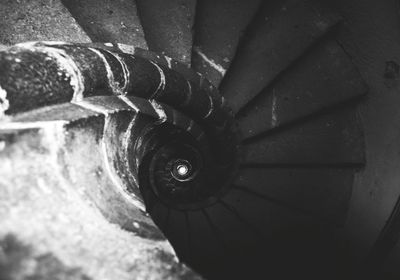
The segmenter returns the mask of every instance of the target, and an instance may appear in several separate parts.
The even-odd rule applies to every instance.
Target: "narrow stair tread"
[[[136,5],[134,0],[61,0],[82,27],[94,42],[105,42],[126,44],[146,49],[147,45],[144,36],[140,20],[137,14]]]
[[[356,109],[352,106],[332,113],[321,115],[317,117],[273,133],[251,139],[243,146],[244,164],[252,164],[272,166],[290,166],[294,165],[301,166],[329,165],[340,166],[358,166],[365,163],[364,144],[362,127]]]
[[[29,41],[48,41],[52,40],[57,41],[64,41],[80,43],[89,43],[91,40],[75,20],[69,12],[63,5],[60,0],[39,0],[35,1],[23,0],[18,1],[10,0],[5,0],[1,2],[0,17],[0,44],[11,45],[18,43]]]
[[[344,51],[335,40],[330,40],[317,46],[309,54],[305,56],[293,67],[285,73],[274,83],[259,94],[238,116],[239,124],[242,128],[242,133],[245,138],[251,137],[256,135],[284,125],[339,104],[354,100],[355,98],[363,96],[367,91],[367,87],[361,76]]]
[[[192,60],[192,66],[195,70],[203,75],[216,86],[218,86],[235,55],[240,38],[260,6],[261,0],[252,0],[248,1],[236,0],[224,0],[220,1],[208,0],[203,0],[197,2],[196,12],[194,42]]]
[[[342,225],[345,221],[352,190],[354,169],[324,168],[275,168],[253,167],[245,167],[239,173],[234,184],[261,198],[268,199],[291,209],[292,211],[306,214],[317,219],[338,225]]]
[[[192,48],[192,30],[195,14],[196,0],[167,0],[136,0],[146,39],[150,50],[170,57],[190,65]]]
[[[339,17],[317,4],[310,1],[289,1],[275,11],[270,17],[259,14],[258,16],[264,17],[264,24],[259,24],[254,26],[255,30],[248,30],[248,35],[244,39],[232,64],[221,84],[221,92],[228,100],[234,112],[236,112],[251,100],[267,86],[284,70],[288,67],[323,36],[339,21]]]

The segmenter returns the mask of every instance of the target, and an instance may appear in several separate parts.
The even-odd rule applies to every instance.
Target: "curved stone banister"
[[[86,45],[72,44],[61,42],[30,42],[16,45],[0,53],[0,81],[2,104],[2,113],[6,115],[12,115],[45,106],[67,102],[81,102],[84,98],[101,95],[136,96],[165,103],[183,112],[203,126],[212,137],[215,143],[224,144],[214,150],[220,152],[225,151],[222,157],[230,157],[236,154],[236,145],[232,129],[234,131],[233,118],[223,99],[215,88],[198,74],[175,62],[168,58],[163,58],[150,52],[121,45],[103,44]],[[233,159],[229,158],[227,162]]]
[[[170,207],[185,208],[197,208],[215,202],[227,188],[237,165],[237,140],[233,116],[216,88],[198,74],[169,58],[160,56],[150,52],[123,45],[101,44],[73,44],[62,42],[29,42],[15,45],[0,53],[0,80],[2,119],[0,123],[3,127],[23,121],[30,122],[55,120],[58,115],[72,117],[79,112],[67,104],[75,104],[85,109],[105,116],[102,126],[103,140],[102,147],[115,152],[102,158],[107,168],[114,170],[111,179],[116,186],[120,180],[127,184],[123,189],[138,196],[145,193],[148,198],[149,190]],[[190,174],[181,178],[174,168],[185,168]],[[135,117],[127,117],[123,110],[136,113]],[[120,134],[121,126],[125,131],[121,139],[113,137]],[[116,111],[124,117],[112,118]],[[141,193],[134,186],[140,185]],[[183,162],[188,165],[182,166],[178,164]]]

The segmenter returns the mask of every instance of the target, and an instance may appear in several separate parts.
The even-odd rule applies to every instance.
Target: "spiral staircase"
[[[163,242],[156,225],[173,247],[180,261],[208,279],[270,278],[275,279],[342,279],[355,273],[352,253],[356,238],[347,232],[359,200],[363,178],[368,178],[371,155],[375,148],[367,145],[374,116],[365,109],[371,85],[373,94],[376,90],[351,45],[353,23],[349,18],[352,4],[302,0],[285,1],[191,0],[98,0],[26,1],[0,2],[0,42],[4,45],[0,53],[1,147],[1,177],[9,184],[22,185],[21,192],[35,182],[58,185],[66,184],[87,199],[85,203],[95,206],[108,221],[153,242]],[[396,83],[396,64],[388,63],[385,83]],[[193,274],[175,277],[196,278]],[[3,218],[11,215],[8,208]]]

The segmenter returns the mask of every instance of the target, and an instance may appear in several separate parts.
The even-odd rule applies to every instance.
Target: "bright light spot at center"
[[[178,165],[177,168],[177,172],[180,176],[184,176],[187,175],[187,174],[189,170],[187,166],[185,165]]]

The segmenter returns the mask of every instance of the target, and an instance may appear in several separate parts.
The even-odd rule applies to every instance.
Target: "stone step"
[[[335,166],[339,167],[354,166],[362,166],[365,162],[365,149],[362,128],[356,109],[352,105],[351,107],[317,117],[273,133],[251,139],[242,148],[244,156],[242,163],[246,165],[274,166],[278,167],[289,166]]]
[[[188,65],[191,63],[192,41],[192,29],[194,20],[196,5],[196,0],[136,0],[146,39],[150,50],[167,56],[182,62]]]
[[[145,40],[141,23],[137,13],[137,8],[134,0],[61,0],[76,20],[82,27],[93,41],[94,42],[105,42],[126,44],[147,49],[147,44]]]
[[[310,47],[321,39],[331,28],[337,24],[340,19],[337,15],[327,10],[314,1],[296,1],[290,0],[285,2],[279,9],[275,9],[271,15],[258,14],[257,16],[263,18],[262,24],[257,24],[251,30],[247,30],[243,43],[238,50],[236,55],[220,86],[221,93],[227,98],[234,112],[238,112],[241,108],[249,102],[267,86],[283,71],[287,68],[297,59],[305,53]]]
[[[239,125],[242,129],[243,137],[248,138],[264,133],[310,116],[316,113],[325,111],[334,106],[340,105],[352,101],[356,98],[363,96],[367,93],[367,86],[359,73],[343,49],[332,39],[313,48],[310,53],[304,56],[278,79],[263,91],[238,115]]]
[[[10,0],[3,0],[0,5],[0,44],[11,45],[18,43],[29,41],[37,41],[41,40],[46,41],[52,40],[57,41],[64,41],[86,43],[90,42],[91,40],[75,20],[69,12],[63,5],[60,0],[39,0],[35,1],[25,0],[16,1]]]
[[[244,1],[240,0],[225,0],[221,1],[207,0],[202,0],[197,3],[196,12],[194,42],[192,58],[192,67],[198,72],[202,74],[216,86],[218,86],[230,64],[234,58],[240,40],[246,28],[253,18],[259,8],[261,1],[259,0]]]

